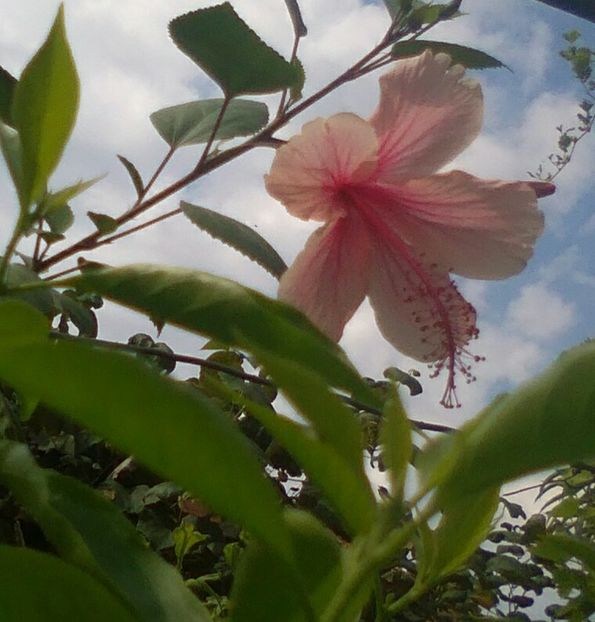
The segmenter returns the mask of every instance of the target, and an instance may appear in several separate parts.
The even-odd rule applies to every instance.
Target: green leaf
[[[60,293],[56,295],[57,303],[63,312],[77,328],[80,335],[95,338],[98,332],[98,326],[97,319],[93,311],[69,295]]]
[[[499,503],[499,488],[482,491],[478,494],[460,499],[455,499],[444,507],[440,522],[434,531],[430,535],[432,542],[432,547],[424,547],[424,551],[431,551],[430,558],[422,555],[419,560],[418,576],[415,589],[426,589],[441,579],[447,576],[462,566],[484,540],[489,530]]]
[[[343,453],[313,430],[275,412],[240,395],[235,394],[220,383],[216,385],[210,380],[210,386],[223,397],[240,404],[269,431],[272,436],[296,459],[312,480],[323,492],[325,496],[338,513],[349,532],[354,534],[367,531],[373,522],[375,513],[375,502],[368,480],[363,472],[362,466],[363,454],[360,446],[358,465],[347,459]],[[320,415],[325,416],[324,406],[327,401],[326,388],[322,386]],[[321,386],[315,386],[309,389],[311,395]]]
[[[64,205],[61,207],[57,207],[50,212],[44,215],[44,219],[47,223],[53,233],[59,234],[63,234],[71,227],[74,222],[74,215],[69,205]]]
[[[83,620],[87,622],[140,622],[121,601],[115,598],[99,583],[87,574],[55,557],[29,549],[4,546],[0,546],[0,619],[4,622],[48,622],[56,620]]]
[[[335,535],[324,527],[311,515],[293,510],[285,513],[290,528],[297,572],[267,548],[256,542],[251,542],[241,558],[232,590],[232,622],[277,622],[281,620],[295,622],[310,622],[314,619],[319,620],[326,606],[337,589],[341,579],[341,551]]]
[[[585,537],[579,537],[569,534],[547,534],[542,538],[532,550],[532,553],[543,558],[558,562],[565,562],[572,558],[575,558],[582,562],[590,571],[595,572],[595,544]]]
[[[383,0],[387,10],[391,18],[393,19],[401,12],[406,15],[411,9],[412,7],[412,0]]]
[[[590,0],[538,0],[550,6],[595,23],[595,4]]]
[[[12,125],[12,118],[11,109],[14,92],[17,83],[17,79],[13,77],[10,73],[0,66],[0,121],[9,125]]]
[[[210,138],[224,100],[219,98],[191,102],[162,109],[151,114],[150,119],[160,136],[174,149],[184,146],[193,145],[207,142]],[[229,103],[214,139],[220,140],[252,135],[261,129],[267,124],[269,115],[267,107],[264,103],[240,99],[236,99]]]
[[[140,198],[144,191],[144,186],[142,178],[135,165],[129,160],[121,155],[117,155],[118,158],[125,168],[132,182],[138,197]]]
[[[72,185],[55,192],[49,192],[45,195],[40,204],[41,210],[40,209],[41,214],[45,215],[49,212],[63,207],[68,204],[71,199],[86,191],[96,183],[106,176],[101,176],[85,181],[81,180],[75,184]]]
[[[52,317],[55,313],[55,307],[54,298],[51,290],[43,288],[11,292],[7,294],[11,298],[15,298],[24,301],[39,310],[47,317]],[[41,283],[41,278],[34,272],[25,266],[18,264],[10,264],[7,269],[6,284],[9,289],[28,284]]]
[[[191,386],[170,380],[151,370],[146,364],[127,355],[96,349],[81,343],[60,342],[47,344],[34,344],[8,350],[0,348],[0,378],[22,393],[38,396],[41,401],[103,437],[124,451],[133,454],[156,473],[183,486],[215,511],[236,521],[282,554],[288,550],[287,535],[282,521],[276,493],[262,473],[260,463],[250,443],[237,429],[229,417]],[[47,373],[59,368],[60,374]]]
[[[468,69],[481,69],[507,67],[502,62],[482,51],[460,45],[444,42],[421,40],[415,40],[411,41],[405,41],[396,43],[393,47],[391,53],[394,58],[402,58],[420,55],[426,49],[431,50],[434,54],[443,53],[447,54],[451,57],[453,64],[458,64],[462,65]]]
[[[3,320],[0,324],[0,343],[2,347],[6,347],[31,342],[42,342],[47,341],[49,334],[49,324],[47,319],[42,313],[32,306],[21,300],[2,298],[0,301],[0,316]]]
[[[0,480],[14,495],[27,512],[39,525],[49,541],[64,559],[92,575],[117,597],[128,602],[140,619],[155,622],[205,622],[210,619],[199,601],[185,586],[181,577],[168,563],[146,546],[131,522],[124,517],[116,507],[93,490],[73,479],[39,467],[25,445],[7,441],[0,441]]]
[[[45,42],[25,68],[16,87],[13,100],[12,113],[15,127],[19,133],[22,145],[23,159],[23,182],[21,192],[21,203],[24,209],[40,197],[45,189],[49,177],[57,165],[73,128],[78,108],[79,94],[79,82],[73,58],[66,36],[64,21],[64,9],[61,5],[53,26]]]
[[[258,233],[246,225],[232,218],[209,209],[181,201],[180,206],[183,212],[193,223],[213,237],[225,243],[257,263],[275,277],[279,279],[287,267],[284,261],[270,244]]]
[[[434,462],[433,457],[442,453],[444,459],[450,462],[446,481],[440,486],[442,498],[471,495],[527,474],[561,464],[574,463],[595,458],[595,383],[595,342],[589,342],[564,353],[547,371],[510,394],[498,399],[477,417],[464,425],[459,432],[431,444],[425,452],[428,465],[424,470],[426,477],[435,477],[435,471],[440,468],[440,460]]]
[[[384,419],[380,434],[380,442],[382,446],[382,453],[384,464],[388,467],[391,486],[392,497],[398,500],[402,499],[407,469],[412,456],[413,448],[411,434],[411,425],[402,404],[397,391],[393,389],[384,409]]]
[[[178,17],[171,21],[169,27],[171,37],[180,50],[187,55],[207,73],[222,89],[228,98],[247,93],[258,94],[280,91],[291,87],[298,79],[298,73],[295,68],[261,40],[237,14],[229,2],[219,5],[194,11]]]
[[[86,213],[96,227],[99,233],[104,234],[108,234],[116,230],[119,225],[117,220],[110,216],[105,214],[89,211]]]
[[[194,526],[188,522],[183,522],[173,530],[172,534],[174,542],[174,550],[178,563],[180,566],[184,558],[195,545],[205,540],[208,537],[194,530]]]
[[[356,397],[373,406],[378,400],[351,365],[339,347],[316,329],[301,313],[291,307],[232,281],[201,272],[177,268],[164,268],[148,265],[138,265],[124,268],[108,268],[88,270],[80,276],[65,280],[60,283],[99,294],[158,319],[217,340],[227,345],[251,350],[252,346],[269,353],[295,361],[315,372],[330,385],[353,392]]]
[[[0,121],[0,148],[4,157],[7,167],[13,181],[15,189],[20,201],[20,196],[23,176],[22,149],[20,138],[16,130]]]

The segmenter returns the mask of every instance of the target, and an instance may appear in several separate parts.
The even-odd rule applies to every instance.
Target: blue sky
[[[492,396],[534,375],[567,347],[595,334],[594,172],[595,147],[591,136],[578,147],[575,160],[560,177],[557,194],[541,203],[546,215],[546,230],[526,271],[504,282],[466,282],[460,287],[478,308],[481,336],[474,349],[489,359],[477,369],[478,382],[461,389],[462,410],[446,412],[437,405],[442,383],[426,379],[424,365],[406,360],[381,338],[366,304],[349,325],[341,343],[364,375],[379,376],[388,365],[420,369],[426,392],[410,403],[411,415],[456,425],[478,410]],[[78,123],[63,163],[52,181],[55,187],[108,172],[107,178],[73,204],[77,216],[76,235],[91,228],[84,214],[89,210],[118,215],[132,200],[131,188],[114,154],[122,153],[135,162],[147,177],[166,150],[147,119],[150,113],[162,107],[216,95],[217,89],[167,38],[166,23],[178,14],[217,2],[180,0],[172,4],[158,0],[65,0],[67,26],[81,76],[83,92]],[[465,0],[462,8],[469,15],[440,26],[427,37],[479,47],[513,68],[472,73],[482,83],[486,106],[484,130],[475,143],[452,164],[480,176],[510,179],[523,179],[556,147],[555,125],[572,123],[580,92],[558,50],[564,45],[562,34],[578,27],[588,45],[595,46],[595,27],[533,0]],[[180,198],[215,209],[255,226],[289,262],[298,253],[314,225],[295,220],[265,193],[262,178],[270,166],[273,151],[259,150],[234,163],[168,201],[155,214],[172,209]],[[299,51],[308,76],[306,92],[311,92],[337,75],[375,43],[388,23],[384,7],[359,0],[302,0],[301,7],[310,31]],[[178,218],[87,257],[119,265],[139,261],[189,266],[227,276],[274,296],[276,281],[256,266]],[[58,6],[57,0],[23,0],[4,6],[0,32],[0,64],[17,75],[45,35]],[[377,104],[377,76],[343,87],[292,122],[281,134],[289,138],[306,120],[347,110],[367,117]],[[287,55],[291,47],[291,29],[282,0],[236,0],[234,7],[269,43]],[[102,316],[102,336],[123,339],[135,332],[151,332],[152,326],[143,319],[108,305]],[[202,341],[167,328],[163,337],[178,351],[195,355]],[[166,170],[162,185],[182,175],[196,158],[196,151],[187,148]],[[4,205],[0,220],[5,238],[16,213],[15,206]],[[0,186],[8,188],[7,176],[1,172]]]

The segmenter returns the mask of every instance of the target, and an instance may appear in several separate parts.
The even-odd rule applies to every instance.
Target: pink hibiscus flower
[[[441,402],[445,407],[459,406],[455,381],[457,372],[472,381],[471,363],[481,358],[471,355],[466,346],[478,336],[475,309],[461,295],[448,273],[479,279],[503,279],[521,271],[531,255],[535,241],[543,230],[543,217],[537,208],[537,197],[553,193],[552,183],[487,181],[458,170],[445,173],[435,173],[468,146],[480,132],[483,110],[481,87],[474,81],[463,79],[464,67],[452,65],[449,55],[426,52],[420,56],[397,62],[392,70],[380,78],[380,104],[369,122],[354,114],[344,113],[305,124],[301,132],[278,150],[265,184],[269,193],[283,203],[292,216],[324,222],[280,280],[279,297],[293,304],[334,340],[339,340],[345,325],[368,294],[379,328],[386,339],[405,355],[433,365],[433,376],[447,371],[447,383]]]

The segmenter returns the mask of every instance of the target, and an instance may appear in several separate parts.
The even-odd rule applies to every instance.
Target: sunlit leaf
[[[162,109],[150,115],[150,119],[160,136],[173,148],[204,143],[210,139],[224,99],[209,99],[182,104]],[[220,140],[252,135],[265,126],[268,121],[268,108],[264,103],[247,100],[237,99],[230,102],[225,112],[214,139]]]
[[[287,267],[284,261],[270,244],[259,234],[255,230],[232,218],[211,210],[182,201],[180,205],[183,212],[194,224],[215,238],[220,240],[246,256],[257,263],[275,277],[279,279]]]
[[[180,575],[158,555],[148,548],[130,521],[126,519],[114,505],[78,481],[38,466],[25,445],[0,440],[0,482],[11,491],[30,516],[38,523],[48,540],[64,559],[86,571],[100,581],[115,595],[128,601],[140,619],[153,622],[207,622],[209,617],[197,598],[186,588]]]
[[[55,620],[78,620],[88,622],[142,622],[120,600],[116,598],[103,586],[89,575],[51,555],[21,547],[0,546],[0,619],[4,622],[47,622]]]
[[[170,35],[177,46],[206,72],[223,90],[227,97],[250,93],[268,93],[290,88],[298,79],[298,71],[275,51],[263,42],[237,14],[229,2],[223,4],[191,12],[176,18],[169,23]]]
[[[123,268],[86,270],[81,276],[61,281],[66,285],[97,293],[119,303],[146,313],[151,317],[215,339],[225,344],[248,350],[253,346],[269,353],[295,361],[317,373],[330,385],[350,391],[373,406],[377,399],[349,362],[337,345],[323,335],[300,313],[291,307],[232,281],[201,272],[176,268],[164,268],[148,265],[139,265]]]
[[[23,161],[23,178],[21,192],[21,202],[25,207],[38,198],[45,189],[48,178],[58,164],[75,122],[79,97],[79,82],[73,58],[66,36],[64,21],[64,8],[60,6],[56,19],[45,42],[25,68],[16,86],[12,106],[12,115],[15,127],[19,133],[22,145]]]
[[[482,69],[507,67],[502,62],[491,56],[479,50],[456,44],[435,41],[419,40],[405,41],[396,43],[393,47],[391,53],[394,58],[403,58],[420,55],[426,49],[431,50],[434,54],[443,53],[447,54],[451,57],[453,64],[459,64],[469,69]]]

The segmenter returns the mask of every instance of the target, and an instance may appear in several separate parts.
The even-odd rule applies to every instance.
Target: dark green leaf
[[[297,310],[232,281],[201,272],[184,269],[164,268],[148,265],[140,265],[123,268],[86,270],[81,276],[66,280],[62,283],[99,294],[161,320],[218,340],[224,344],[250,350],[253,346],[265,352],[295,361],[317,373],[330,385],[351,391],[369,404],[374,405],[377,399],[349,362],[337,345],[324,336]]]
[[[447,54],[451,57],[453,64],[459,64],[469,69],[481,69],[507,67],[503,63],[491,56],[479,50],[455,44],[443,42],[422,40],[415,40],[411,41],[405,41],[396,43],[392,49],[392,56],[395,58],[402,58],[420,55],[426,49],[431,50],[434,54],[441,53]]]
[[[591,0],[538,0],[550,6],[595,23],[595,3]]]
[[[13,100],[12,115],[15,127],[19,133],[22,145],[23,161],[23,179],[21,191],[21,204],[26,207],[39,198],[45,189],[48,178],[58,164],[75,122],[79,97],[79,82],[71,51],[66,37],[63,6],[61,6],[49,35],[42,46],[25,68],[16,87]]]
[[[25,445],[0,440],[0,482],[12,491],[18,501],[43,530],[47,538],[64,559],[95,576],[116,596],[127,601],[141,620],[157,622],[205,622],[210,619],[196,597],[186,588],[180,575],[158,555],[146,546],[134,527],[114,506],[94,491],[75,480],[38,467]]]
[[[277,496],[269,482],[264,478],[259,461],[252,447],[229,418],[191,386],[170,380],[149,369],[146,364],[127,355],[95,349],[86,344],[65,342],[24,346],[8,350],[0,349],[0,377],[22,393],[38,396],[41,401],[105,438],[124,451],[133,454],[158,474],[179,484],[194,494],[215,511],[235,520],[282,554],[288,551],[287,535],[281,519]],[[48,370],[60,370],[60,374],[48,373]]]
[[[50,289],[40,288],[8,294],[12,298],[16,298],[30,304],[48,317],[52,317],[55,312],[55,305],[53,295]],[[8,288],[12,288],[33,283],[40,283],[41,279],[37,274],[25,266],[18,264],[10,264],[7,269],[6,284]]]
[[[393,19],[401,12],[407,14],[411,10],[412,6],[412,0],[383,0],[391,18]]]
[[[303,88],[305,83],[306,77],[304,67],[299,58],[295,58],[292,63],[297,69],[299,73],[299,78],[296,82],[290,89],[290,101],[295,102],[302,98]]]
[[[297,0],[285,0],[286,6],[292,22],[294,33],[296,38],[303,37],[307,35],[307,28],[304,22],[299,5]]]
[[[0,67],[0,121],[11,126],[12,122],[11,106],[15,88],[18,80],[15,78],[7,71],[4,68]]]
[[[173,148],[203,143],[209,141],[223,103],[224,99],[210,99],[191,102],[162,109],[151,114],[150,119],[160,136]],[[230,101],[216,134],[215,139],[221,140],[244,136],[252,135],[265,126],[268,121],[268,108],[264,103],[240,99]]]
[[[463,426],[459,432],[432,444],[425,453],[429,464],[423,469],[428,477],[435,477],[435,472],[446,469],[440,459],[434,462],[433,457],[442,454],[442,459],[449,463],[446,476],[449,480],[441,485],[442,495],[446,499],[456,495],[471,495],[532,472],[557,465],[595,458],[595,383],[595,342],[589,342],[566,352],[544,373],[511,394],[498,399],[477,417]]]
[[[88,211],[87,214],[97,229],[102,235],[110,233],[116,230],[118,226],[118,221],[112,217],[108,215],[96,212]]]
[[[67,205],[62,205],[64,206],[54,208],[53,210],[45,214],[44,219],[47,223],[53,233],[59,234],[63,234],[70,228],[74,221],[74,216],[71,208]]]
[[[134,164],[129,160],[121,155],[117,155],[118,158],[125,168],[129,175],[134,187],[138,197],[141,197],[144,191],[144,185],[140,174]]]
[[[197,226],[215,238],[220,240],[246,256],[257,263],[275,277],[279,279],[287,267],[285,263],[272,246],[258,233],[246,225],[232,218],[209,209],[181,201],[180,206],[185,215]]]
[[[55,557],[29,549],[0,546],[0,619],[4,622],[46,622],[62,620],[92,622],[140,622],[123,603],[87,574]]]
[[[170,22],[170,34],[176,45],[218,83],[228,98],[247,93],[259,94],[280,91],[293,86],[298,79],[298,72],[295,68],[261,40],[237,14],[229,2],[191,12],[176,18]]]
[[[98,328],[97,319],[93,311],[72,297],[66,294],[57,294],[57,302],[63,312],[77,328],[80,336],[97,337]]]
[[[337,589],[341,579],[341,550],[335,536],[310,515],[303,512],[290,511],[285,514],[290,528],[297,572],[272,552],[258,543],[251,543],[241,558],[232,593],[232,622],[277,622],[281,621],[304,622],[321,619],[321,615]]]

